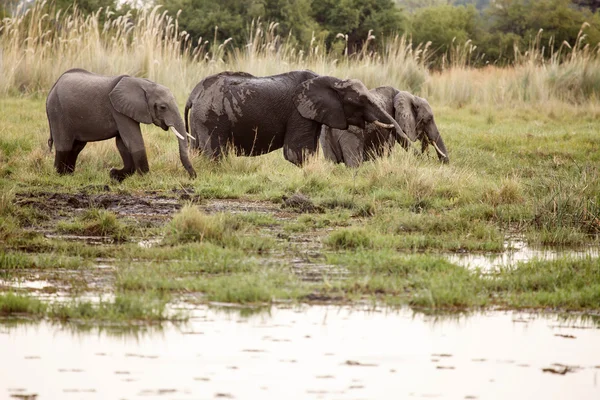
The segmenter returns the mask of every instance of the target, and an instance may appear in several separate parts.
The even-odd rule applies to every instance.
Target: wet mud
[[[16,195],[15,203],[19,206],[29,206],[44,214],[48,222],[76,217],[88,209],[93,208],[105,209],[113,212],[118,216],[134,218],[138,220],[148,221],[152,225],[159,225],[165,222],[182,207],[183,202],[178,199],[182,197],[192,200],[189,196],[184,194],[169,196],[152,192],[141,194],[130,194],[110,193],[91,194],[84,192],[71,194],[61,193],[39,192],[35,193],[22,193]]]

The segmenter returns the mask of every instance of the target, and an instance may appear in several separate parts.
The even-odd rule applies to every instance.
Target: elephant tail
[[[48,145],[50,153],[52,151],[53,143],[53,139],[51,133],[50,136],[48,140]]]

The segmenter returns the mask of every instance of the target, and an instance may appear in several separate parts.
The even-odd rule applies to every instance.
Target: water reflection
[[[474,269],[478,268],[485,272],[493,270],[502,267],[514,267],[521,262],[526,262],[534,260],[554,260],[565,257],[568,258],[580,259],[588,257],[598,258],[600,255],[600,248],[596,247],[588,247],[580,249],[542,248],[535,248],[529,247],[525,241],[518,239],[506,241],[504,245],[505,251],[501,253],[475,254],[471,253],[457,254],[451,254],[447,256],[448,260],[456,264],[467,268]]]
[[[189,310],[192,318],[186,323],[133,327],[63,325],[46,322],[6,321],[0,325],[0,347],[3,361],[0,365],[0,397],[16,394],[37,394],[39,399],[72,398],[128,398],[137,397],[190,399],[205,398],[370,398],[434,397],[451,399],[478,398],[516,399],[555,398],[597,399],[600,395],[600,333],[598,317],[514,312],[486,312],[448,316],[428,315],[405,308],[397,309],[372,307],[354,308],[339,306],[276,306],[266,309],[236,309],[218,303],[217,307],[197,306]]]

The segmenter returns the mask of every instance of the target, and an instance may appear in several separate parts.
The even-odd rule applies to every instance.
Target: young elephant
[[[110,172],[110,177],[120,182],[135,172],[144,173],[150,171],[139,123],[153,123],[165,130],[171,129],[179,139],[179,151],[181,162],[191,177],[197,176],[189,159],[187,134],[174,97],[166,87],[148,80],[125,75],[110,77],[97,75],[82,69],[70,69],[60,76],[49,93],[46,103],[46,109],[50,127],[50,137],[48,143],[50,150],[54,141],[56,149],[54,166],[59,174],[70,173],[74,171],[77,158],[82,149],[90,142],[116,138],[116,144],[125,165],[119,170],[113,168]]]
[[[395,119],[413,143],[417,138],[421,141],[422,153],[426,150],[429,144],[433,145],[441,162],[448,163],[449,159],[447,150],[436,125],[431,107],[426,100],[404,91],[400,91],[392,87],[386,86],[370,90],[371,94],[387,112],[394,115]],[[372,124],[367,124],[366,128],[351,127],[347,130],[332,129],[323,125],[320,142],[325,158],[338,163],[344,163],[349,167],[358,167],[363,162],[382,156],[390,152],[397,137],[392,131]],[[405,143],[399,142],[406,149]]]
[[[307,157],[316,151],[322,124],[338,129],[347,129],[350,124],[364,128],[367,121],[390,129],[395,128],[395,133],[408,143],[408,139],[393,117],[383,109],[359,80],[342,80],[329,76],[321,76],[306,70],[259,78],[243,72],[225,72],[207,77],[196,86],[187,101],[184,114],[187,125],[190,111],[189,132],[197,139],[195,145],[211,158],[219,158],[227,146],[231,146],[238,155],[254,156],[264,154],[283,147],[284,159],[300,166]]]

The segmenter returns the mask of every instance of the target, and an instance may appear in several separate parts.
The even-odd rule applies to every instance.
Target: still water
[[[522,240],[511,240],[504,243],[504,251],[500,253],[480,254],[473,253],[451,254],[447,256],[448,260],[453,263],[471,269],[479,268],[484,272],[489,272],[502,267],[515,268],[519,263],[528,262],[535,260],[549,261],[564,258],[572,259],[599,258],[600,254],[600,250],[597,246],[591,247],[585,247],[577,249],[545,247],[537,248],[528,246],[526,242]]]
[[[48,322],[18,323],[5,320],[0,325],[0,398],[73,399],[204,399],[225,398],[248,399],[392,399],[417,398],[462,399],[600,399],[600,323],[589,318],[565,319],[553,314],[529,314],[513,312],[491,312],[451,317],[429,316],[406,309],[394,310],[331,306],[272,307],[268,312],[244,315],[238,311],[197,305],[191,311],[192,319],[183,325],[168,324],[124,330],[112,327],[81,328]]]

